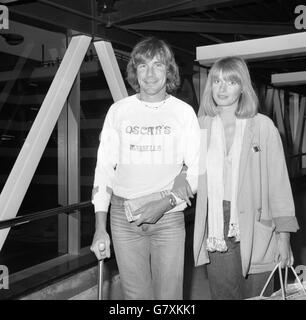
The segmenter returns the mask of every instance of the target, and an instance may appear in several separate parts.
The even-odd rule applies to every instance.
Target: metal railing
[[[31,222],[32,221],[38,220],[64,213],[68,214],[73,213],[73,212],[82,208],[89,207],[92,205],[91,201],[84,201],[86,202],[82,202],[75,204],[73,204],[66,206],[59,207],[33,213],[20,216],[10,219],[0,221],[0,229],[3,229],[12,227]]]

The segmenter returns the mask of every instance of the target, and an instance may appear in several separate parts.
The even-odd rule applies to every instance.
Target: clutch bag
[[[144,196],[132,199],[126,200],[124,202],[124,207],[126,216],[128,221],[131,222],[136,221],[140,216],[140,214],[135,214],[135,211],[143,206],[149,202],[159,200],[165,197],[170,194],[170,190],[165,190],[167,191],[163,191],[154,193]]]

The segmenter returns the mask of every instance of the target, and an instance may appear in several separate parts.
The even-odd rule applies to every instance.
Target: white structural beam
[[[0,220],[7,220],[15,217],[34,174],[40,159],[56,123],[60,113],[68,95],[91,41],[90,37],[82,35],[72,38],[62,61],[49,89],[39,112],[25,141],[12,170],[0,195]],[[4,229],[0,231],[0,251],[8,233],[10,229]]]
[[[102,41],[98,41],[94,43],[94,44],[99,59],[106,79],[114,101],[117,101],[123,98],[128,96],[128,93],[122,77],[118,63],[116,59],[114,51],[110,42]]]
[[[301,33],[296,33],[278,36],[249,40],[239,41],[214,45],[202,46],[196,48],[196,61],[197,59],[201,65],[211,65],[216,59],[227,56],[239,55],[245,59],[255,59],[280,56],[294,54],[305,53],[306,49],[306,32],[299,32]]]
[[[306,71],[302,71],[298,72],[294,72],[277,74],[272,74],[271,77],[271,83],[276,86],[282,86],[287,85],[285,86],[298,85],[305,84],[306,82]]]

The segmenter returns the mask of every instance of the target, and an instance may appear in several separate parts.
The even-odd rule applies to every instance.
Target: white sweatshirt
[[[172,188],[175,178],[181,171],[183,164],[188,165],[187,179],[193,191],[196,192],[198,179],[198,169],[200,138],[200,130],[197,118],[192,107],[183,101],[171,96],[157,109],[150,108],[143,102],[138,99],[136,95],[132,95],[113,104],[110,108],[106,116],[100,137],[95,174],[92,202],[95,208],[95,212],[102,211],[107,212],[110,203],[111,191],[116,195],[124,198],[131,199]],[[170,211],[183,210],[186,206],[185,202]]]

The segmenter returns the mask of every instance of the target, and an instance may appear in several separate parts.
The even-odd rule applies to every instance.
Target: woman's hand
[[[191,206],[191,202],[189,198],[194,198],[191,188],[186,178],[186,172],[181,172],[180,174],[176,176],[173,187],[171,191],[178,197],[183,200],[190,206]]]
[[[283,268],[287,266],[288,267],[292,266],[294,261],[290,243],[290,233],[288,232],[281,232],[277,234],[276,234],[278,249],[279,253],[278,260],[281,264],[282,269]]]

